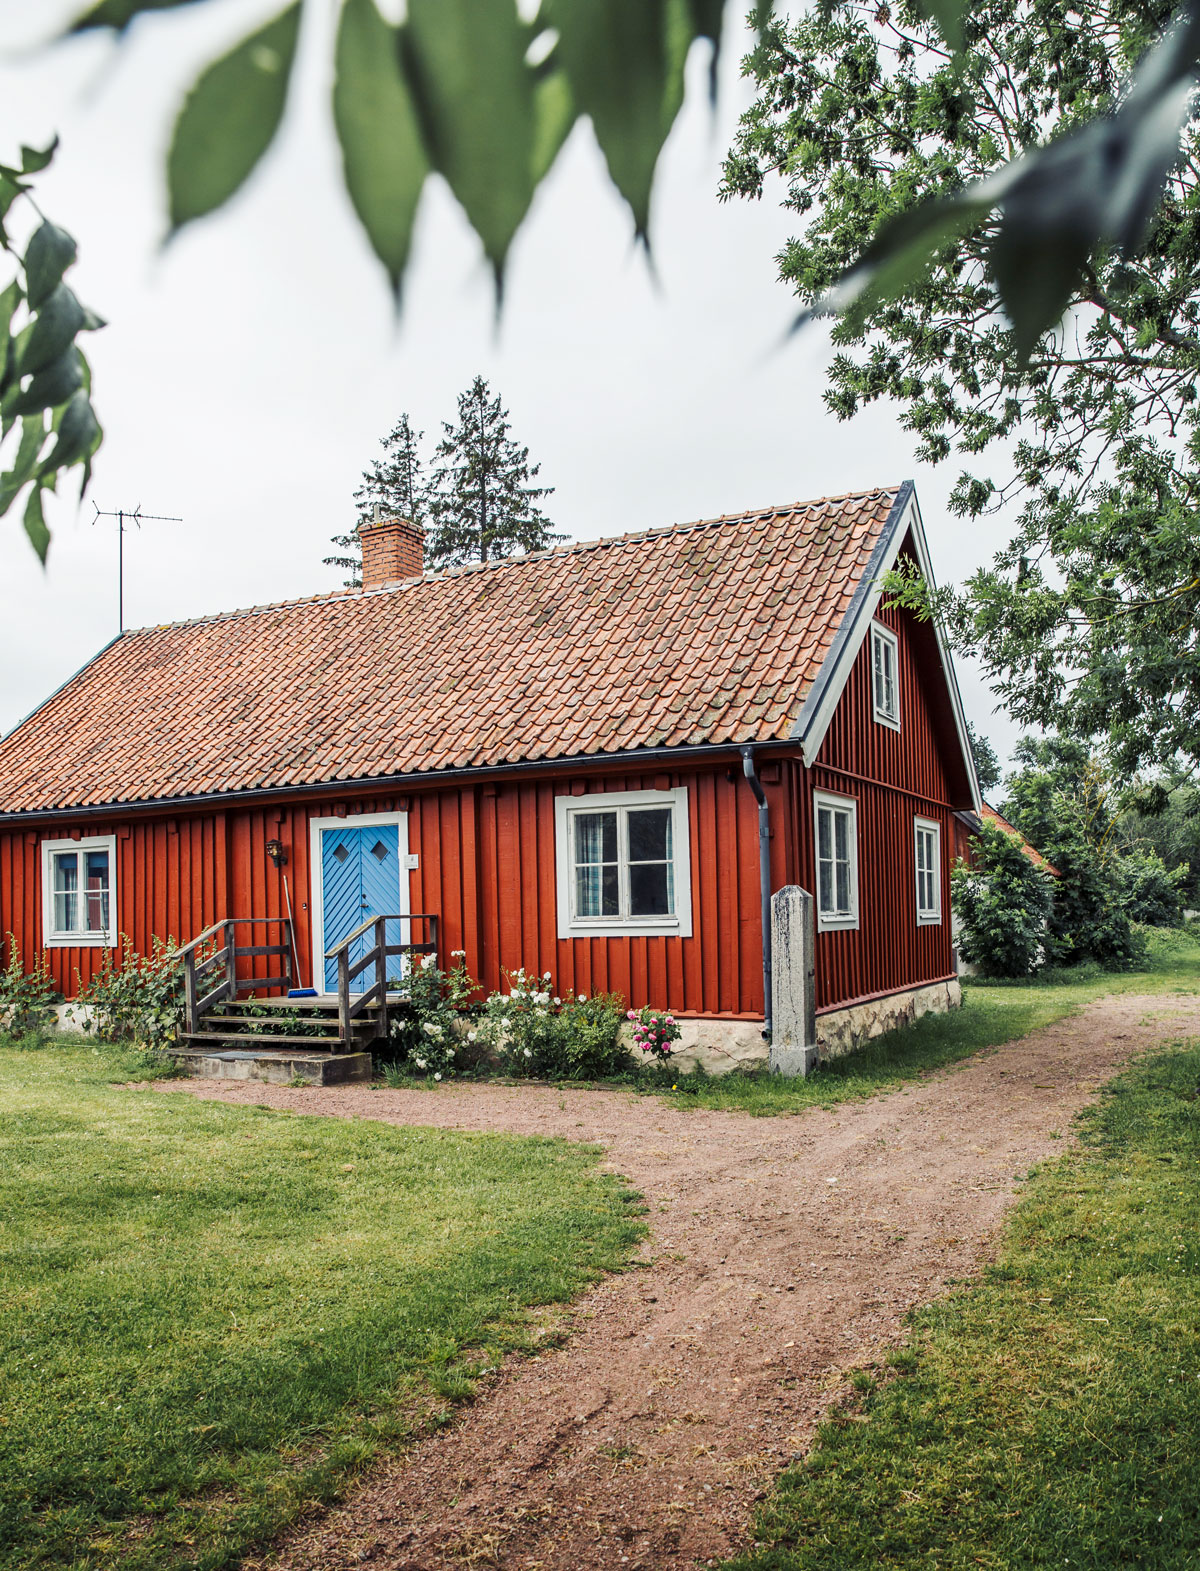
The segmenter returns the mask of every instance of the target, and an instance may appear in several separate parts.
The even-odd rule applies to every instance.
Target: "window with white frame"
[[[894,632],[874,622],[871,629],[873,714],[876,721],[894,729],[900,729],[900,713],[898,683],[898,641]]]
[[[857,807],[855,799],[822,792],[814,792],[817,884],[817,924],[820,929],[856,928],[858,924]]]
[[[937,821],[915,818],[915,846],[916,911],[918,924],[941,924],[941,881],[940,826]]]
[[[690,936],[692,929],[687,788],[669,790],[602,793],[555,798],[558,923],[559,937],[616,936],[627,934]]]
[[[42,842],[43,939],[49,948],[72,945],[114,947],[116,943],[116,842],[113,836]]]

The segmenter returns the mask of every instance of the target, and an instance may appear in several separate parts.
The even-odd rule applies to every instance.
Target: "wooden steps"
[[[316,1054],[354,1054],[369,1046],[377,1037],[379,1006],[370,1004],[353,1023],[350,1041],[342,1040],[337,998],[317,997],[225,1000],[203,1014],[197,1031],[181,1033],[178,1046],[187,1052],[219,1051],[238,1048],[257,1054],[304,1049]]]

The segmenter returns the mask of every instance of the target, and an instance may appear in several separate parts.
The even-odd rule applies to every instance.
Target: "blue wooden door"
[[[396,824],[358,827],[348,825],[321,831],[321,867],[323,906],[324,950],[329,952],[367,919],[402,911],[399,836]],[[360,959],[374,943],[374,930],[369,930],[350,947],[351,964]],[[324,977],[326,991],[337,990],[337,960],[326,957]],[[357,992],[374,983],[374,967],[369,967],[350,984]],[[397,979],[401,973],[401,956],[389,958],[388,976]],[[398,942],[401,934],[388,930],[389,941]]]

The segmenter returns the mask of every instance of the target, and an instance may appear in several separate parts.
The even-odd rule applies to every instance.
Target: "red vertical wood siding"
[[[26,958],[41,950],[40,840],[116,833],[118,927],[141,953],[149,952],[154,935],[185,941],[225,915],[284,916],[283,878],[289,881],[303,981],[312,980],[310,819],[407,810],[409,847],[420,859],[410,878],[410,909],[438,913],[443,963],[455,949],[465,949],[468,967],[489,988],[499,987],[506,969],[550,970],[559,990],[618,992],[636,1008],[647,1002],[683,1013],[761,1018],[763,1012],[756,806],[737,759],[704,769],[504,780],[404,793],[347,795],[201,811],[0,831],[0,931],[11,931]],[[680,785],[689,792],[693,937],[558,939],[554,799],[561,793],[663,789]],[[74,946],[47,950],[51,973],[67,997],[93,977],[104,951]],[[778,888],[786,879],[785,838],[778,830],[773,845],[773,882]],[[277,870],[266,855],[266,843],[276,837],[287,847],[288,861]],[[785,805],[784,785],[768,783],[777,824]],[[266,976],[276,963],[263,958],[243,964],[244,974]]]
[[[932,630],[907,613],[880,608],[875,618],[897,635],[901,726],[899,732],[873,720],[870,637],[864,640],[812,770],[789,769],[789,822],[795,826],[788,853],[794,879],[810,891],[816,888],[813,790],[825,790],[857,801],[859,893],[859,928],[818,933],[816,944],[817,1009],[821,1009],[947,977],[953,973],[949,876],[955,849],[953,806],[968,806],[969,796]],[[932,819],[941,825],[942,923],[918,926],[916,912],[914,818]]]

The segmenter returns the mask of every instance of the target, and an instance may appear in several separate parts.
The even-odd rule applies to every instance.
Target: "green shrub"
[[[549,1079],[593,1079],[606,1077],[629,1070],[629,1057],[620,1039],[623,1000],[614,995],[587,996],[568,993],[565,998],[553,994],[551,973],[531,977],[523,968],[505,975],[510,990],[492,993],[485,1004],[480,1028],[490,1048],[507,1072],[516,1076]]]
[[[1120,859],[1097,849],[1078,827],[1069,823],[1046,853],[1062,875],[1055,883],[1049,928],[1050,940],[1048,948],[1056,964],[1071,967],[1093,960],[1111,971],[1131,970],[1145,961],[1145,944],[1134,928],[1124,901]]]
[[[1126,913],[1131,921],[1153,927],[1176,928],[1183,920],[1184,894],[1190,875],[1190,866],[1186,863],[1171,869],[1153,848],[1143,847],[1128,852],[1121,857],[1122,902]]]
[[[67,1013],[103,1041],[127,1040],[152,1051],[166,1050],[173,1044],[182,1026],[184,1002],[178,952],[173,941],[154,938],[150,956],[135,953],[130,937],[122,933],[120,964],[115,963],[111,951],[105,951],[99,972],[88,986],[80,990],[76,1003]]]
[[[9,961],[0,975],[0,1028],[16,1037],[47,1030],[54,1021],[54,1006],[60,995],[49,973],[47,958],[43,953],[29,972],[25,968],[15,936],[8,935]]]
[[[471,1001],[480,988],[466,969],[464,951],[453,955],[455,963],[447,972],[438,967],[435,954],[410,958],[402,978],[389,984],[389,1037],[386,1051],[375,1056],[393,1066],[393,1075],[419,1075],[442,1079],[471,1066],[479,1058],[478,1033],[470,1028]]]
[[[566,1074],[571,1078],[590,1079],[606,1078],[629,1070],[629,1055],[621,1038],[623,998],[612,994],[597,994],[590,997],[568,994],[557,1017],[561,1059]]]
[[[985,820],[975,843],[975,860],[972,867],[960,862],[952,874],[952,902],[961,925],[958,942],[960,953],[986,977],[1025,977],[1035,970],[1044,958],[1052,897],[1051,879],[1025,855],[1020,838]]]

